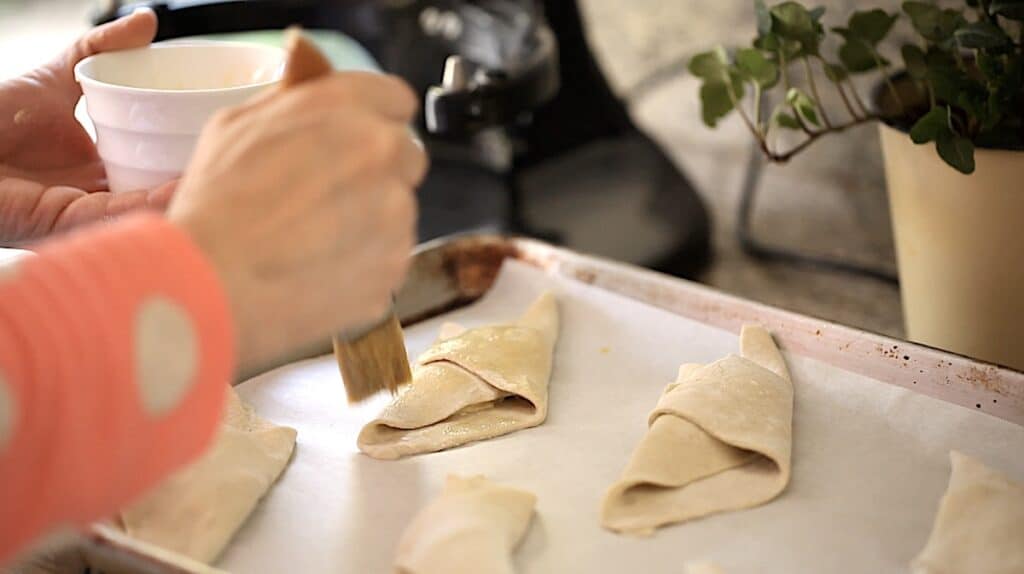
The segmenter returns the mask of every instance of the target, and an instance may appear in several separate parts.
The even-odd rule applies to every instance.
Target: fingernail
[[[155,14],[155,12],[150,6],[142,5],[143,6],[138,6],[133,9],[130,16],[134,16],[138,14],[145,13],[150,13]]]

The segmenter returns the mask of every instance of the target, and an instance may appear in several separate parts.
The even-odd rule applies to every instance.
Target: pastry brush
[[[370,325],[344,332],[333,337],[334,352],[340,368],[349,403],[357,403],[385,389],[393,393],[400,386],[411,381],[411,371],[404,343],[403,334],[393,304],[382,319]],[[290,28],[286,39],[287,57],[282,80],[282,89],[331,73],[334,68],[318,49],[296,28]]]

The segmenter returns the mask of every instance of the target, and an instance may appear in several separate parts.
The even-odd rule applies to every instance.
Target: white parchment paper
[[[358,408],[348,407],[332,355],[287,366],[242,384],[238,392],[266,418],[298,429],[298,445],[290,467],[241,531],[218,565],[233,572],[388,573],[400,533],[416,512],[437,494],[448,473],[480,474],[538,495],[537,515],[515,560],[521,573],[682,573],[687,562],[712,560],[729,573],[901,573],[926,540],[949,474],[948,450],[957,448],[1018,479],[1024,479],[1024,427],[854,374],[805,357],[787,355],[795,386],[793,481],[779,499],[753,510],[722,514],[662,529],[652,538],[631,538],[609,533],[598,526],[598,506],[605,490],[618,476],[645,429],[647,415],[682,362],[709,362],[739,349],[735,335],[566,278],[554,277],[519,263],[508,262],[491,292],[478,303],[407,329],[407,346],[413,358],[431,344],[442,321],[452,320],[472,327],[517,317],[543,289],[553,289],[559,297],[562,325],[550,388],[550,415],[543,426],[444,452],[390,462],[374,460],[359,453],[354,442],[360,427],[375,415],[387,397]]]

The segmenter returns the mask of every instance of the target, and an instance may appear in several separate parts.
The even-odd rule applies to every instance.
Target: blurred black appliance
[[[420,191],[422,240],[464,231],[484,230],[537,236],[582,251],[608,256],[683,276],[693,276],[708,260],[710,228],[706,210],[687,179],[652,140],[636,128],[622,103],[612,92],[589,49],[576,0],[157,0],[124,2],[105,0],[94,21],[106,22],[143,4],[152,7],[159,16],[158,40],[206,34],[280,29],[292,24],[341,32],[361,42],[386,71],[405,77],[425,98],[424,112],[420,119],[432,161],[432,169]]]

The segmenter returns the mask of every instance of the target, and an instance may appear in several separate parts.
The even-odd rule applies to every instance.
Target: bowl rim
[[[206,40],[187,40],[183,39],[164,43],[156,43],[138,48],[98,53],[83,59],[74,66],[74,78],[80,85],[119,91],[130,94],[149,95],[169,95],[173,94],[187,96],[219,94],[250,90],[272,86],[280,81],[285,63],[285,49],[278,47],[246,42],[241,42]],[[86,70],[95,61],[109,56],[141,51],[192,49],[212,46],[220,48],[253,50],[271,53],[279,56],[280,64],[272,79],[260,82],[249,83],[220,88],[203,88],[174,90],[153,88],[143,88],[102,81],[88,74]]]

